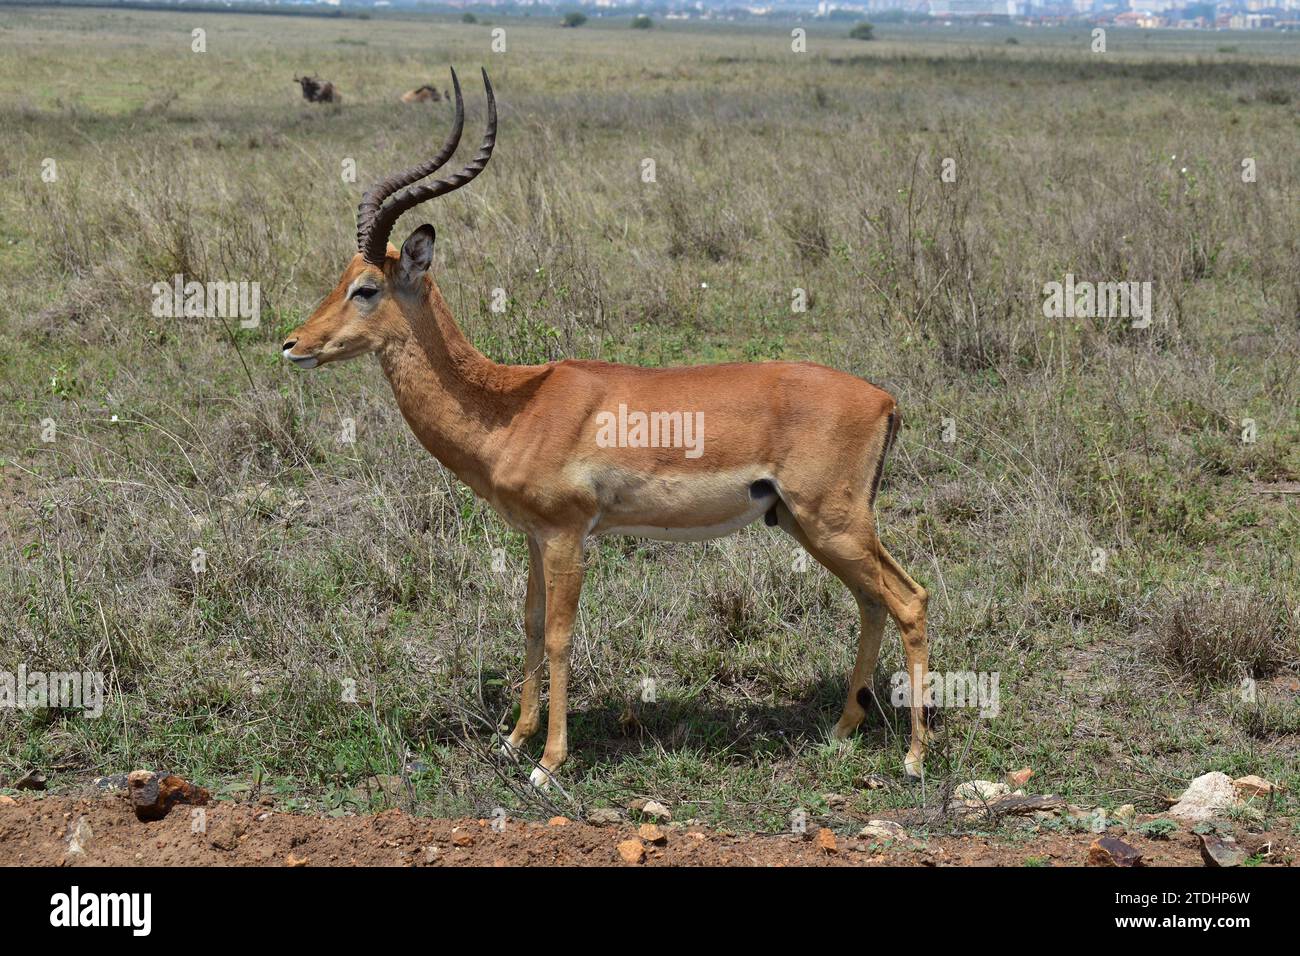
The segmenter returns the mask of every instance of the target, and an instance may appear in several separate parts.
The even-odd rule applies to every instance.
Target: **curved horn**
[[[381,266],[385,257],[388,237],[397,219],[407,210],[419,204],[464,186],[481,172],[491,157],[495,143],[497,126],[497,112],[493,91],[486,70],[482,69],[488,107],[487,127],[480,148],[471,161],[453,176],[428,183],[407,184],[379,209],[373,218],[361,250],[367,262]],[[460,100],[457,87],[458,105]]]
[[[364,253],[371,247],[370,237],[373,231],[375,218],[387,198],[398,190],[431,174],[443,166],[458,147],[464,124],[464,110],[462,93],[456,72],[452,67],[451,74],[455,95],[456,109],[453,127],[441,150],[429,160],[392,175],[378,182],[365,193],[357,211],[357,232],[358,250]],[[388,236],[386,231],[379,241],[380,252],[377,262],[382,262]]]

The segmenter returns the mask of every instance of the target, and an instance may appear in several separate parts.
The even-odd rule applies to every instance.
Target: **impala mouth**
[[[315,355],[305,356],[293,355],[289,349],[285,349],[282,353],[283,357],[290,360],[299,367],[308,369],[316,367],[319,361]]]

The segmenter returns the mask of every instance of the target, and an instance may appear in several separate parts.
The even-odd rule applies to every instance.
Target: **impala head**
[[[396,221],[407,209],[463,186],[478,175],[489,161],[495,144],[497,117],[494,95],[487,74],[483,71],[488,107],[487,128],[481,146],[469,164],[454,175],[427,183],[419,182],[443,166],[457,149],[464,123],[463,97],[455,70],[451,70],[456,109],[453,128],[441,150],[430,159],[380,181],[366,193],[357,211],[357,251],[334,289],[308,319],[288,336],[282,348],[284,357],[305,368],[376,352],[409,336],[411,314],[421,306],[433,282],[427,274],[432,259],[435,231],[431,225],[422,225],[409,235],[399,252],[387,241]]]

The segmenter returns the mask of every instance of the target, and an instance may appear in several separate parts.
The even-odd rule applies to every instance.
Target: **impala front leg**
[[[553,537],[541,543],[545,583],[545,622],[544,647],[550,668],[549,702],[547,738],[540,765],[530,774],[530,783],[544,789],[567,756],[567,696],[573,624],[576,616],[583,575],[583,538],[581,534]]]
[[[541,549],[531,536],[528,540],[529,552],[529,571],[525,607],[525,669],[522,687],[519,717],[513,730],[502,746],[503,755],[513,759],[540,727],[540,691],[546,617],[545,577]]]

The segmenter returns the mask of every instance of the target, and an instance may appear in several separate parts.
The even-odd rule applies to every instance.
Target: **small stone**
[[[209,835],[209,841],[212,848],[227,852],[235,850],[245,833],[245,825],[235,820],[226,820],[213,827]]]
[[[848,798],[840,794],[828,793],[823,795],[823,799],[829,809],[837,809],[848,805]]]
[[[427,864],[432,864],[438,859],[440,852],[439,847],[431,845],[423,848],[423,852],[424,862]]]
[[[836,836],[833,830],[823,827],[818,830],[815,837],[815,843],[820,850],[828,854],[834,854],[838,853],[838,848]]]
[[[0,806],[5,806],[16,805],[17,801],[13,798],[7,795],[0,795]]]
[[[299,858],[289,851],[284,864],[286,867],[297,868],[306,866],[308,862],[306,858]]]
[[[954,798],[972,803],[982,804],[1010,794],[1010,788],[1004,783],[999,783],[983,780],[972,780],[961,784],[954,790]]]
[[[1201,855],[1207,867],[1220,868],[1228,868],[1238,866],[1247,859],[1247,851],[1239,846],[1233,837],[1221,837],[1215,834],[1198,834]]]
[[[1005,777],[1006,784],[1012,791],[1017,790],[1025,786],[1029,779],[1033,776],[1034,772],[1031,768],[1026,767],[1014,771],[1008,772]]]
[[[646,823],[641,825],[638,829],[638,835],[643,841],[653,844],[663,844],[667,842],[667,834],[659,825]]]
[[[638,813],[652,822],[666,823],[671,820],[671,814],[667,807],[661,803],[653,800],[638,799],[629,804],[628,810]]]
[[[452,835],[452,844],[458,847],[468,847],[473,845],[475,837],[472,833],[462,831],[458,832],[454,831]]]
[[[888,782],[881,776],[874,774],[869,774],[855,780],[854,785],[859,789],[876,790],[885,788]]]
[[[623,813],[615,808],[597,808],[588,812],[585,818],[588,823],[598,826],[616,825],[623,822]]]
[[[1280,788],[1269,781],[1254,774],[1232,780],[1233,787],[1240,798],[1267,796]]]
[[[165,817],[175,804],[204,805],[208,803],[210,795],[206,789],[193,785],[177,775],[139,770],[127,774],[127,784],[135,814],[140,821],[157,821]]]
[[[1134,867],[1141,864],[1143,858],[1141,852],[1118,838],[1101,836],[1091,844],[1088,851],[1088,864],[1094,866]]]
[[[630,839],[618,843],[617,852],[623,861],[630,864],[639,864],[644,862],[646,857],[645,847],[640,840]]]
[[[1127,827],[1131,827],[1134,823],[1136,819],[1136,807],[1132,804],[1125,804],[1116,809],[1112,815],[1112,818]]]
[[[1221,811],[1236,805],[1239,801],[1231,778],[1221,772],[1210,772],[1194,779],[1179,799],[1168,811],[1171,816],[1190,821],[1207,821]]]
[[[869,820],[867,824],[859,831],[858,836],[862,838],[880,840],[906,840],[910,838],[906,830],[900,824],[887,820]]]
[[[570,820],[563,816],[556,816],[548,819],[548,826],[565,826],[569,824]]]

